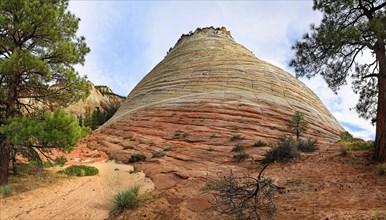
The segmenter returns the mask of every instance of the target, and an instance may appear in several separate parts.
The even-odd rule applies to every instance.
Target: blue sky
[[[239,43],[251,50],[258,58],[269,62],[293,74],[295,72],[287,65],[294,54],[291,50],[291,45],[304,34],[308,31],[311,23],[320,23],[321,14],[312,10],[312,1],[249,1],[243,2],[223,1],[131,1],[71,0],[69,10],[81,19],[78,34],[84,35],[91,52],[87,55],[85,65],[75,67],[82,74],[86,74],[93,83],[99,85],[108,85],[114,92],[127,96],[131,90],[151,69],[163,59],[170,47],[173,47],[180,36],[199,27],[206,27],[210,26],[219,27],[224,26],[231,31],[233,38]],[[300,79],[317,94],[345,129],[349,131],[355,136],[367,139],[374,139],[375,128],[367,121],[358,117],[357,112],[349,109],[354,107],[358,99],[357,95],[352,92],[350,85],[342,87],[336,96],[319,77],[309,79]]]

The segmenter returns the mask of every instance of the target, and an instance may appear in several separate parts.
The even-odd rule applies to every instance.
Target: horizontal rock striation
[[[255,161],[262,158],[268,147],[251,147],[257,139],[267,142],[276,140],[283,135],[291,135],[286,132],[288,121],[296,111],[302,112],[309,123],[305,137],[317,138],[320,148],[325,149],[337,142],[342,128],[316,95],[300,81],[290,74],[264,61],[258,59],[247,49],[234,41],[229,32],[224,28],[204,28],[183,36],[160,63],[146,75],[143,79],[131,92],[113,117],[93,134],[90,140],[94,140],[94,145],[126,163],[133,153],[144,153],[150,159],[155,152],[161,151],[166,153],[165,157],[152,159],[140,165],[156,184],[157,189],[166,191],[170,202],[175,204],[186,200],[190,209],[200,211],[207,207],[207,201],[199,191],[205,184],[206,175],[228,170],[247,171],[233,159],[232,147],[238,143],[246,147],[246,151]],[[238,134],[239,140],[230,140]]]

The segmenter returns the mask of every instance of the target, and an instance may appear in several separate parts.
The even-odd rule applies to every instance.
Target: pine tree
[[[0,1],[0,122],[0,126],[10,126],[10,119],[23,116],[41,118],[46,109],[52,109],[65,106],[71,102],[87,95],[90,88],[86,78],[82,77],[74,70],[73,65],[84,63],[84,57],[89,51],[84,38],[76,36],[79,20],[67,10],[69,0],[24,0],[10,1]],[[7,184],[9,163],[11,150],[15,140],[10,140],[9,133],[0,133],[0,186]]]
[[[386,161],[386,0],[314,0],[314,10],[320,10],[323,14],[323,18],[319,26],[311,25],[311,33],[304,35],[303,39],[297,42],[293,47],[296,52],[296,57],[289,64],[295,68],[297,76],[305,76],[309,78],[317,75],[321,75],[332,89],[336,92],[340,86],[347,83],[347,78],[350,77],[354,78],[353,85],[354,92],[359,93],[360,97],[356,109],[360,116],[368,119],[372,119],[376,124],[376,132],[375,147],[373,156],[376,161]],[[362,58],[363,53],[371,54],[372,60],[365,62]]]
[[[291,120],[288,123],[288,127],[289,131],[293,132],[296,136],[296,140],[299,140],[301,133],[305,132],[307,129],[306,127],[307,123],[305,119],[304,118],[303,114],[297,111],[296,111],[293,116]]]

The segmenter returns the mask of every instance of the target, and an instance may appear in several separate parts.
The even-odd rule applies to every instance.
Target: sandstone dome
[[[307,86],[292,75],[277,67],[259,59],[249,50],[236,42],[225,28],[199,28],[194,32],[182,36],[162,61],[151,70],[133,89],[114,116],[101,130],[111,127],[124,129],[129,128],[141,135],[153,136],[159,139],[167,139],[168,134],[178,131],[184,131],[194,133],[198,136],[208,136],[208,133],[220,136],[229,136],[233,133],[240,133],[247,138],[271,141],[281,136],[286,130],[288,121],[296,110],[302,112],[309,123],[307,132],[305,136],[316,137],[320,143],[332,143],[338,141],[340,132],[344,130],[320,100]],[[194,139],[199,137],[190,137]]]

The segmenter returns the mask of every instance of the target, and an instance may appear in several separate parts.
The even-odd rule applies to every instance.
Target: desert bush
[[[232,149],[231,152],[241,152],[245,150],[245,147],[244,146],[240,144],[236,144]]]
[[[129,158],[128,162],[133,163],[141,161],[145,161],[146,160],[146,156],[143,154],[134,154]]]
[[[305,140],[300,139],[296,141],[296,145],[298,150],[304,152],[313,152],[317,150],[318,149],[317,144],[317,140],[312,138],[307,138],[309,139]]]
[[[73,165],[59,172],[70,176],[93,176],[98,174],[99,172],[100,171],[96,168],[91,166],[79,165]]]
[[[171,147],[167,147],[162,150],[166,151],[171,151],[175,148]]]
[[[67,159],[63,156],[59,157],[58,156],[55,160],[55,164],[61,166],[62,168],[67,161]]]
[[[123,150],[134,149],[134,147],[130,145],[126,145],[128,146],[124,146],[123,149]]]
[[[140,167],[134,165],[133,168],[134,169],[129,172],[131,173],[136,173],[141,171]]]
[[[294,139],[290,138],[281,138],[277,144],[273,144],[272,148],[265,155],[265,157],[262,162],[265,164],[267,164],[275,162],[287,162],[292,159],[300,158],[300,154],[296,147],[296,142]]]
[[[241,140],[245,139],[239,134],[234,134],[233,136],[232,134],[231,141]]]
[[[374,217],[375,219],[378,220],[378,219],[382,219],[386,218],[386,216],[385,212],[378,210],[376,212],[375,210]]]
[[[251,146],[256,147],[262,147],[267,145],[268,144],[263,141],[259,140],[257,141]]]
[[[9,196],[13,193],[13,189],[11,185],[2,185],[4,186],[0,186],[0,193],[1,197],[5,197]]]
[[[167,154],[162,151],[156,151],[158,152],[153,152],[152,157],[155,158],[160,158],[166,156],[166,155]]]
[[[385,163],[378,165],[377,170],[378,168],[378,175],[385,175],[386,173],[386,163]]]
[[[209,147],[208,150],[209,151],[214,151],[214,148],[213,147]]]
[[[213,134],[209,137],[212,139],[213,138],[217,138],[217,135],[215,133],[211,133]]]
[[[242,161],[243,160],[247,159],[251,156],[248,154],[243,152],[238,154],[237,154],[232,157],[238,162]]]
[[[352,134],[351,134],[347,131],[343,131],[345,132],[341,132],[340,136],[340,140],[343,141],[352,140],[353,138]]]
[[[191,135],[187,132],[184,132],[182,136],[185,138],[189,137]]]
[[[372,141],[366,141],[362,139],[358,138],[352,138],[352,139],[344,141],[340,141],[339,143],[341,147],[346,149],[347,150],[369,150],[374,148],[374,142]]]
[[[114,196],[114,201],[116,205],[119,212],[120,212],[127,209],[132,209],[137,207],[139,202],[139,194],[140,188],[139,186],[135,186],[123,192],[120,192]]]

